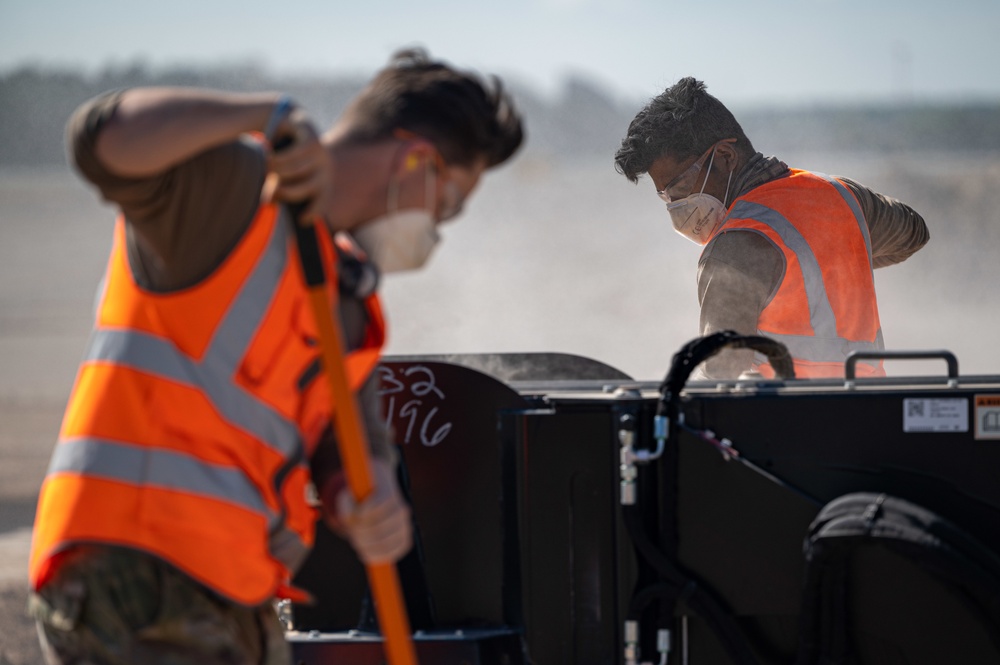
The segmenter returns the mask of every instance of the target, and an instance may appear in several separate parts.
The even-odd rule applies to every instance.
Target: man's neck
[[[783,162],[775,157],[765,157],[759,152],[751,156],[739,170],[734,178],[733,193],[730,199],[731,201],[746,194],[757,187],[788,174],[788,166]]]
[[[327,141],[324,136],[324,143],[331,161],[334,186],[327,217],[329,223],[335,230],[350,230],[385,213],[389,175],[397,147],[390,141],[373,144],[361,144],[344,140]]]

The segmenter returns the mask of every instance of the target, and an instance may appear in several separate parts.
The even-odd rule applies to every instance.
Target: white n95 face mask
[[[667,207],[674,229],[681,235],[700,245],[705,245],[720,225],[725,215],[725,208],[719,200],[708,194],[696,193],[678,201],[669,203]]]
[[[375,263],[383,274],[418,269],[425,264],[439,241],[440,236],[437,231],[434,216],[430,211],[422,209],[404,209],[387,214],[351,231],[352,235],[359,245]]]
[[[425,198],[426,208],[416,208],[398,209],[399,182],[395,177],[390,180],[387,192],[386,214],[369,222],[350,232],[358,244],[378,267],[382,274],[414,270],[424,266],[440,239],[436,228],[437,222],[434,214],[436,198],[436,173],[427,166],[425,181]]]
[[[704,193],[704,187],[713,166],[715,150],[713,150],[701,191],[690,195],[682,199],[666,204],[674,229],[681,235],[700,245],[705,245],[721,224],[726,214],[726,205],[713,196]],[[732,170],[727,181],[726,199],[728,200],[728,192],[732,176]]]

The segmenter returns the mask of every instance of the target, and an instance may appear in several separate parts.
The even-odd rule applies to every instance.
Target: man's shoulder
[[[753,229],[739,227],[723,229],[705,248],[702,254],[701,261],[716,260],[740,264],[760,255],[777,251],[773,241],[765,235]]]
[[[146,281],[145,287],[164,292],[189,287],[199,282],[217,268],[233,248],[256,215],[266,174],[265,156],[262,147],[252,140],[238,140],[211,149],[175,167],[171,171],[145,183],[140,196],[120,203],[127,220],[143,237],[145,250],[154,254],[157,260],[145,264],[159,266],[158,270],[136,278]]]
[[[790,168],[787,173],[756,185],[740,194],[737,204],[741,202],[745,205],[759,204],[772,209],[782,210],[787,205],[809,200],[818,203],[822,201],[840,201],[847,192],[853,193],[856,198],[860,198],[859,191],[867,189],[854,181],[838,176],[829,175],[819,172],[802,169]]]

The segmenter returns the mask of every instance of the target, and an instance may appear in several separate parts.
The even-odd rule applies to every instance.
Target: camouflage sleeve
[[[923,218],[909,206],[896,199],[878,193],[848,178],[838,177],[841,182],[853,192],[857,199],[868,224],[871,239],[873,263],[875,268],[890,266],[904,261],[924,246],[929,241],[929,232]]]

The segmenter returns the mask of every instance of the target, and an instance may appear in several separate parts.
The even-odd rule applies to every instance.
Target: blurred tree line
[[[106,90],[143,85],[177,85],[210,87],[229,90],[279,90],[289,92],[310,111],[321,128],[330,124],[365,82],[365,78],[305,76],[276,78],[255,65],[154,70],[141,64],[112,68],[90,75],[72,71],[25,67],[0,74],[0,166],[55,166],[66,162],[63,134],[66,121],[78,104]],[[932,150],[966,152],[1000,151],[1000,102],[975,103],[797,107],[793,108],[732,108],[755,146],[764,153],[781,155],[783,151],[826,150],[865,152],[875,151]],[[581,76],[567,79],[556,98],[546,98],[515,82],[506,82],[526,119],[528,135],[527,152],[550,159],[591,157],[610,161],[633,116],[647,100],[622,101]]]

